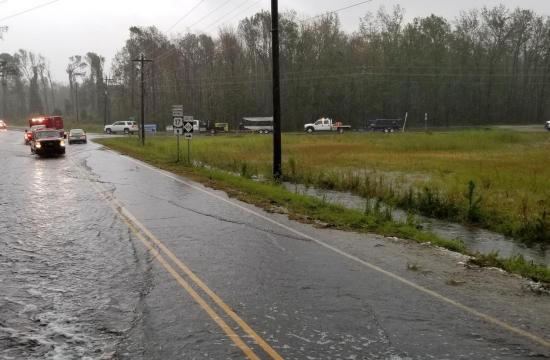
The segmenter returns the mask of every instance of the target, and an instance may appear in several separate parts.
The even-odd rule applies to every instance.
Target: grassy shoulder
[[[461,241],[444,239],[432,233],[418,229],[414,223],[403,223],[394,221],[386,213],[373,211],[366,213],[327,203],[321,200],[301,195],[288,191],[279,184],[272,182],[257,182],[245,176],[234,175],[228,172],[211,168],[189,166],[182,162],[175,163],[176,156],[174,146],[166,147],[165,139],[161,138],[148,140],[146,146],[141,146],[135,138],[102,138],[95,141],[121,153],[137,158],[160,168],[191,178],[212,188],[223,190],[233,197],[266,209],[267,211],[288,213],[289,217],[299,221],[313,223],[319,226],[361,232],[371,232],[387,236],[393,236],[411,240],[421,243],[430,243],[447,249],[472,256]],[[489,262],[486,257],[474,256],[478,265],[487,266],[496,266],[535,280],[550,283],[550,271],[547,267],[534,264],[518,258],[510,259],[501,259],[494,255]]]
[[[489,229],[526,242],[550,243],[550,168],[546,165],[550,148],[550,134],[546,132],[518,132],[502,130],[469,130],[465,131],[430,133],[400,133],[392,134],[370,133],[351,133],[342,135],[322,134],[283,134],[283,170],[285,180],[326,189],[348,191],[367,198],[378,198],[388,204],[428,216]],[[271,170],[271,137],[255,135],[234,134],[223,136],[200,136],[193,140],[193,158],[212,167],[247,176],[255,175],[269,177]],[[174,141],[173,137],[157,137],[152,146],[156,151],[175,157]]]

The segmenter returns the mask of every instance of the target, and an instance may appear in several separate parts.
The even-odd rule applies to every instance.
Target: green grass
[[[474,130],[445,133],[366,134],[320,135],[284,134],[283,139],[283,169],[286,180],[328,189],[349,191],[368,198],[379,198],[392,205],[433,217],[479,226],[530,242],[550,242],[550,172],[548,162],[550,151],[550,133],[525,133],[501,130]],[[271,137],[252,135],[202,136],[193,139],[192,154],[193,159],[217,168],[248,176],[259,175],[269,178],[271,170]],[[175,157],[174,139],[170,137],[157,137],[151,145],[167,158]]]
[[[145,146],[140,146],[136,138],[103,138],[96,141],[118,151],[143,160],[160,168],[193,178],[206,184],[211,187],[224,190],[230,195],[244,201],[258,205],[268,210],[287,209],[291,218],[301,221],[319,223],[323,226],[360,232],[372,232],[387,236],[409,239],[422,243],[431,243],[460,253],[469,254],[463,243],[457,240],[446,240],[432,233],[419,230],[417,226],[409,221],[402,223],[394,221],[383,212],[377,211],[360,212],[324,202],[324,201],[290,192],[280,185],[271,181],[258,182],[248,178],[254,174],[262,174],[267,176],[268,172],[265,168],[262,151],[258,150],[258,142],[268,146],[266,137],[241,136],[213,137],[195,137],[192,141],[192,158],[210,166],[190,166],[184,162],[176,163],[175,139],[171,137],[156,137],[148,139]],[[550,281],[550,270],[546,267],[528,263],[521,265],[512,259],[500,259],[499,267],[531,278],[535,280]],[[304,142],[329,141],[332,137],[304,137]],[[295,142],[301,136],[286,136],[285,143],[289,146],[289,138]],[[182,159],[186,159],[186,146],[182,146]],[[296,166],[295,172],[304,170]],[[341,136],[334,141],[343,141]]]

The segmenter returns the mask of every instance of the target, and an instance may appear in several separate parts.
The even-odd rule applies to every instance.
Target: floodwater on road
[[[500,234],[486,230],[441,220],[426,217],[419,215],[415,215],[416,220],[424,229],[432,232],[446,239],[458,239],[464,242],[469,250],[486,254],[491,252],[498,251],[499,255],[505,257],[521,254],[527,259],[536,263],[550,265],[550,248],[545,247],[537,244],[530,246]],[[368,199],[346,192],[335,191],[319,189],[298,184],[288,183],[283,184],[289,191],[310,196],[335,204],[348,208],[361,211],[365,211]],[[392,217],[398,221],[406,221],[407,215],[405,211],[398,209],[391,209]]]
[[[12,133],[4,133],[0,147],[0,162],[2,167],[0,181],[0,359],[113,359],[120,335],[133,325],[136,304],[147,285],[145,272],[137,271],[142,265],[134,251],[128,230],[115,221],[112,211],[103,203],[68,157],[48,158],[37,158],[27,155],[28,147],[22,148],[22,136],[16,136]]]
[[[548,327],[550,315],[548,299],[533,292],[527,280],[501,273],[465,267],[457,254],[396,239],[319,228],[291,221],[286,215],[271,214],[215,191],[105,149],[92,142],[85,145],[70,145],[65,157],[47,158],[32,157],[18,132],[0,133],[0,349],[0,360],[23,359],[129,359],[133,360],[210,359],[244,359],[247,346],[254,359],[418,359],[523,359],[529,357],[549,357]],[[407,264],[419,264],[413,272]],[[511,327],[498,325],[501,320]]]

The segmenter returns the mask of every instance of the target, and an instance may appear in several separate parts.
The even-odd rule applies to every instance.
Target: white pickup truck
[[[316,131],[336,131],[342,133],[351,129],[351,125],[344,125],[340,122],[335,122],[329,118],[322,118],[313,123],[309,123],[304,125],[304,131],[309,132],[307,133],[312,133]]]

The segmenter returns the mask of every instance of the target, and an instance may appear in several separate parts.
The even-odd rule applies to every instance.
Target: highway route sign
[[[174,128],[182,128],[184,124],[183,117],[173,117],[173,124]]]
[[[184,121],[183,123],[183,127],[184,133],[193,133],[193,122],[191,121]]]

